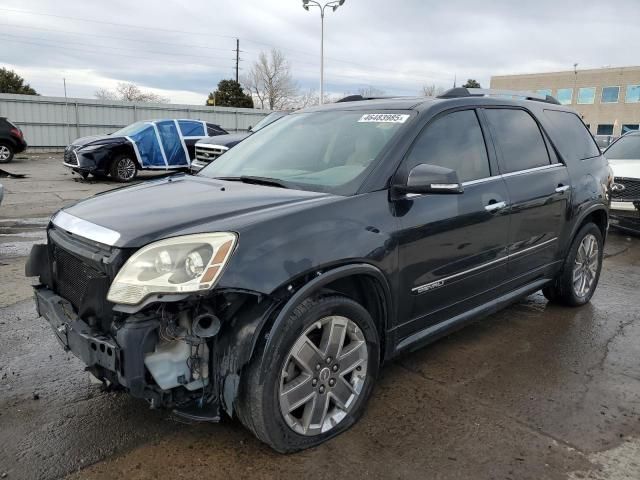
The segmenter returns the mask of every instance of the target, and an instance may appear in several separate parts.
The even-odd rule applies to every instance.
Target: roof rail
[[[559,105],[560,104],[556,98],[550,95],[544,95],[526,91],[518,91],[494,89],[471,88],[457,87],[447,91],[437,97],[443,99],[468,97],[481,96],[519,97],[527,100],[538,101]]]
[[[348,102],[357,101],[371,100],[382,99],[386,99],[403,98],[396,96],[365,96],[357,94],[355,95],[350,95],[340,99],[335,102],[336,103]]]

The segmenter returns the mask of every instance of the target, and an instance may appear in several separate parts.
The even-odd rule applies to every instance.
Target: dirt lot
[[[123,394],[105,392],[90,382],[80,361],[62,351],[44,321],[36,317],[27,280],[23,276],[23,263],[32,243],[42,241],[47,217],[56,209],[72,201],[119,185],[112,183],[77,182],[61,164],[59,155],[30,155],[3,167],[9,171],[29,174],[27,179],[0,179],[8,191],[0,211],[0,478],[17,479],[73,477],[78,478],[301,478],[332,478],[347,474],[350,478],[597,479],[640,479],[640,265],[640,240],[612,233],[608,240],[605,263],[598,291],[590,304],[575,310],[549,305],[538,293],[505,310],[387,366],[362,421],[345,434],[319,448],[294,455],[280,456],[259,443],[234,420],[221,423],[188,425]]]

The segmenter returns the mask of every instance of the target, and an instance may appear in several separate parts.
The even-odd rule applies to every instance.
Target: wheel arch
[[[608,211],[604,205],[595,205],[583,212],[583,213],[575,223],[569,237],[569,246],[582,227],[588,223],[594,223],[601,230],[603,241],[606,237],[609,218]]]

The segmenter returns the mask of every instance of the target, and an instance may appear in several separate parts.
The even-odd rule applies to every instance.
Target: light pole
[[[320,91],[319,104],[323,104],[324,88],[324,83],[323,78],[324,74],[323,69],[323,51],[324,29],[324,20],[325,8],[330,7],[335,12],[338,8],[344,4],[345,0],[336,0],[327,2],[323,5],[315,0],[302,0],[304,10],[309,11],[310,7],[318,7],[321,15],[321,38],[320,61]]]

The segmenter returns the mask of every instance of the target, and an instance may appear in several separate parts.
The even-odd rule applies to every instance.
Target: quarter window
[[[497,138],[497,145],[501,153],[501,169],[506,173],[519,171],[542,166],[549,165],[550,161],[546,146],[538,126],[530,114],[523,110],[513,109],[487,109],[485,111],[493,132]]]
[[[489,177],[490,170],[484,137],[474,110],[465,110],[448,114],[435,120],[419,136],[413,146],[406,160],[408,170],[421,163],[440,166],[452,169],[457,172],[459,180],[463,182]]]
[[[572,103],[573,95],[573,89],[571,88],[566,88],[562,89],[558,89],[556,97],[560,104],[564,105],[568,105]]]
[[[640,85],[628,85],[626,89],[626,93],[625,102],[628,103],[636,103],[640,102]]]
[[[617,103],[619,98],[619,94],[620,86],[610,86],[608,87],[603,87],[601,97],[601,103]]]
[[[544,110],[545,115],[549,120],[553,128],[549,130],[549,134],[559,152],[566,161],[571,161],[594,157],[599,155],[599,151],[590,132],[581,119],[575,113],[556,110]]]
[[[582,87],[584,88],[579,88],[578,93],[577,104],[593,104],[595,100],[595,87]]]

